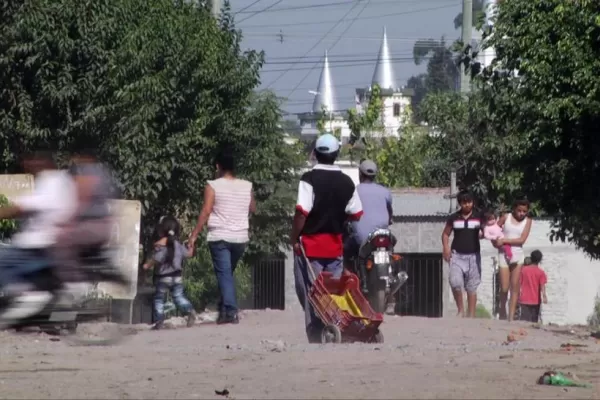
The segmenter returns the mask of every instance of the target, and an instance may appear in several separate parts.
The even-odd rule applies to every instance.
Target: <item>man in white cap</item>
[[[391,191],[382,185],[375,183],[375,178],[378,172],[376,164],[371,160],[363,160],[359,167],[359,179],[360,183],[357,187],[357,191],[363,206],[364,215],[359,221],[352,222],[352,233],[345,242],[344,247],[345,252],[344,258],[348,261],[358,256],[359,249],[366,241],[370,233],[378,229],[384,229],[389,227],[393,216]],[[366,284],[365,279],[361,279],[361,284]]]
[[[296,256],[294,269],[296,292],[305,312],[306,330],[309,342],[320,342],[321,333],[323,326],[321,321],[315,314],[308,300],[308,293],[314,279],[323,271],[332,272],[337,279],[343,273],[343,247],[342,236],[346,220],[359,220],[362,214],[361,202],[352,179],[341,171],[334,163],[339,153],[340,144],[337,138],[330,134],[324,134],[317,139],[314,152],[317,163],[311,170],[303,174],[299,182],[298,196],[290,241],[294,248]],[[310,262],[314,275],[310,272],[306,261]]]

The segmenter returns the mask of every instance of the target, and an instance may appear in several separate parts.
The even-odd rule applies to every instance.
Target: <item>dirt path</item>
[[[302,329],[302,316],[296,312],[248,312],[239,326],[201,325],[197,327],[152,332],[142,329],[123,344],[111,347],[74,347],[43,334],[16,335],[0,331],[0,398],[9,399],[49,398],[54,399],[185,399],[216,398],[215,390],[228,389],[231,398],[307,399],[422,398],[468,399],[473,398],[500,399],[520,398],[551,399],[600,399],[598,388],[584,389],[539,386],[534,382],[545,371],[551,369],[574,373],[580,379],[600,386],[600,345],[589,337],[537,329],[530,326],[487,320],[389,318],[383,326],[386,344],[306,345]],[[524,328],[528,334],[507,345],[503,344],[512,330]],[[581,343],[588,346],[570,350],[560,349],[565,342]]]

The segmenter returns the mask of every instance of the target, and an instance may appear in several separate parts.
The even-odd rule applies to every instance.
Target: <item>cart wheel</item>
[[[380,331],[379,331],[372,337],[371,342],[372,343],[384,343],[384,337],[382,332]]]
[[[321,342],[325,344],[326,343],[342,343],[342,334],[340,328],[335,325],[328,325],[323,328],[321,335]]]

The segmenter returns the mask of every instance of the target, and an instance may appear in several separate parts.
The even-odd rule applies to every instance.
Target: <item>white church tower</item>
[[[367,106],[371,93],[372,87],[376,85],[380,86],[383,103],[382,121],[385,128],[383,134],[386,136],[398,136],[403,122],[402,119],[405,108],[411,104],[412,90],[400,88],[396,79],[393,66],[393,58],[390,51],[387,36],[386,28],[384,27],[382,40],[373,76],[371,85],[368,89],[356,88],[356,107],[360,112]]]
[[[334,85],[329,64],[328,55],[326,50],[321,73],[316,91],[310,91],[315,97],[313,102],[312,111],[307,113],[303,113],[298,115],[301,127],[301,135],[306,138],[319,136],[319,131],[317,127],[317,123],[324,111],[326,115],[325,131],[335,134],[339,137],[341,141],[347,141],[350,136],[350,130],[347,123],[346,115],[346,111],[338,109],[335,93]]]

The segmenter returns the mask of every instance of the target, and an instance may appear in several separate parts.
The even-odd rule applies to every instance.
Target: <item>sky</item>
[[[244,49],[263,50],[266,54],[266,61],[261,73],[261,89],[272,89],[280,96],[287,99],[283,106],[284,110],[291,113],[310,112],[314,95],[308,92],[317,89],[324,54],[327,49],[335,91],[335,101],[339,109],[354,107],[354,89],[368,87],[372,78],[384,28],[386,28],[391,55],[394,61],[394,71],[398,86],[405,86],[409,77],[425,71],[425,64],[416,67],[413,60],[413,46],[416,40],[432,38],[438,39],[444,36],[449,43],[460,37],[460,30],[455,30],[453,20],[463,7],[460,0],[230,0],[237,27],[242,30]]]

